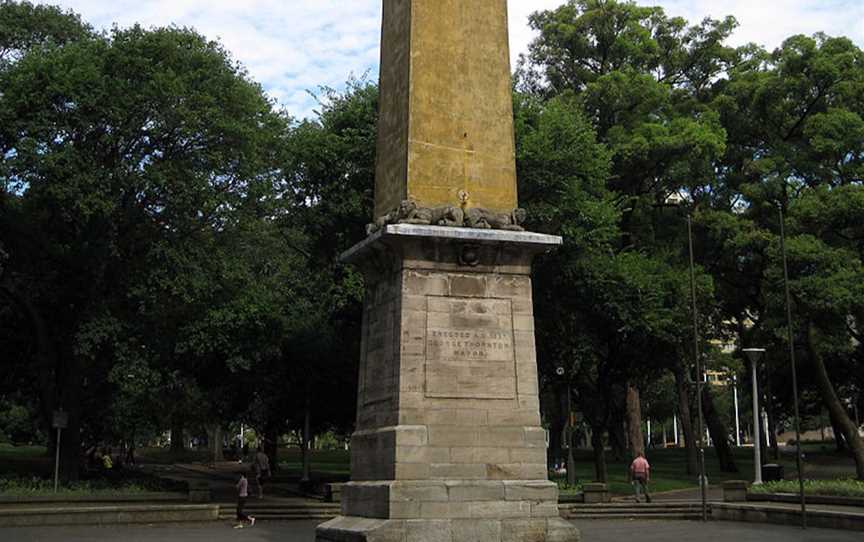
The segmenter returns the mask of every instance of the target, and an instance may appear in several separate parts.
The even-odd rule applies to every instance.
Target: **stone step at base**
[[[568,520],[619,520],[623,519],[658,520],[697,520],[701,519],[701,514],[685,513],[664,513],[660,514],[641,515],[639,514],[586,514],[564,515],[563,517]]]
[[[324,511],[340,511],[340,506],[289,506],[269,505],[247,504],[245,508],[247,509],[264,510],[291,510]],[[236,509],[235,503],[230,505],[221,505],[221,509]]]
[[[614,509],[627,509],[636,508],[646,510],[672,508],[701,508],[703,503],[695,502],[688,502],[684,503],[680,502],[668,503],[664,502],[644,503],[632,503],[615,503],[593,504],[563,504],[558,506],[563,510],[568,508],[574,510],[578,509],[583,510]]]
[[[561,514],[568,514],[572,515],[585,514],[590,514],[594,515],[601,514],[626,514],[649,515],[668,513],[692,513],[701,514],[701,509],[677,508],[672,508],[668,509],[649,510],[629,509],[613,509],[581,510],[561,511]]]
[[[249,513],[248,515],[256,518],[256,521],[326,521],[334,518],[334,515],[322,514],[312,515],[308,514],[302,515],[280,514],[261,514]],[[219,521],[232,521],[236,519],[236,514],[225,514],[218,517]]]
[[[643,509],[635,508],[604,508],[582,509],[561,509],[560,514],[600,514],[607,513],[611,514],[620,513],[631,513],[649,515],[663,513],[701,513],[701,507],[696,507],[692,508],[688,507],[675,507],[663,508]]]

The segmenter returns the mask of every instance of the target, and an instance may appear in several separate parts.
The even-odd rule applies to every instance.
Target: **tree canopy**
[[[190,29],[133,27],[96,32],[72,12],[27,2],[4,0],[0,2],[0,350],[4,353],[0,383],[0,439],[51,441],[51,413],[61,407],[70,414],[70,444],[64,448],[64,472],[74,479],[82,450],[104,441],[133,443],[165,432],[206,431],[218,456],[229,421],[253,424],[273,452],[279,435],[302,428],[346,434],[352,431],[364,285],[360,273],[336,261],[339,254],[363,239],[373,206],[378,88],[363,78],[350,80],[343,90],[319,89],[317,116],[299,121],[277,106],[222,45]],[[520,202],[528,211],[528,229],[563,236],[564,246],[535,262],[534,301],[544,417],[557,440],[567,417],[561,398],[570,391],[591,432],[598,480],[604,479],[607,444],[620,457],[643,446],[642,415],[679,415],[688,449],[688,468],[695,471],[696,400],[690,383],[697,355],[711,368],[749,378],[740,348],[766,346],[764,401],[773,435],[791,423],[791,397],[780,227],[783,212],[793,312],[792,345],[801,362],[804,415],[815,418],[827,410],[843,445],[855,454],[859,477],[864,479],[864,446],[849,412],[864,405],[862,360],[864,259],[864,52],[846,37],[792,36],[775,50],[728,44],[737,24],[733,16],[692,23],[656,8],[615,0],[567,0],[559,7],[530,15],[537,36],[516,68],[513,97]],[[735,471],[722,397],[709,390],[700,398],[723,469]],[[694,345],[688,224],[692,221],[698,343]]]

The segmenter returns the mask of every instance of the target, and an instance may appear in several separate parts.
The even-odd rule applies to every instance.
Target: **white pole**
[[[55,464],[54,487],[54,493],[57,493],[59,489],[59,463],[60,459],[61,439],[61,434],[62,430],[59,426],[57,429],[57,437],[55,455]]]
[[[678,424],[677,413],[673,415],[674,442],[676,446],[679,446],[679,435]]]
[[[739,447],[741,446],[740,430],[739,413],[739,405],[737,387],[737,377],[733,377],[734,404],[735,412],[735,416],[736,446]]]
[[[650,449],[651,443],[651,423],[650,419],[648,420],[647,421],[647,447],[649,447]]]
[[[763,426],[764,430],[765,440],[766,447],[770,447],[771,443],[770,442],[769,425],[768,420],[767,411],[763,409],[762,412]]]
[[[752,372],[751,371],[752,385],[753,407],[753,433],[754,455],[754,485],[762,485],[761,460],[759,426],[760,422],[759,417],[759,401],[756,362],[751,362]]]

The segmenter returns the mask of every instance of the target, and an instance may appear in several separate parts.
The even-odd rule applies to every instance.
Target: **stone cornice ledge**
[[[558,236],[529,232],[424,225],[402,224],[391,224],[367,238],[342,254],[338,260],[344,263],[352,263],[373,247],[382,242],[393,240],[412,238],[419,238],[445,240],[467,243],[488,244],[503,244],[521,246],[533,252],[543,252],[559,246],[563,244],[563,239]]]

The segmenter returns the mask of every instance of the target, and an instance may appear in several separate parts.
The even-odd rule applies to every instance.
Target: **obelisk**
[[[559,517],[557,485],[547,480],[546,434],[540,422],[530,263],[536,255],[560,245],[561,238],[522,231],[518,219],[506,0],[384,0],[376,181],[376,224],[368,238],[341,257],[363,271],[366,287],[364,307],[356,426],[351,443],[351,481],[342,489],[342,515],[318,527],[317,541],[424,542],[571,542],[580,539],[577,529]]]

